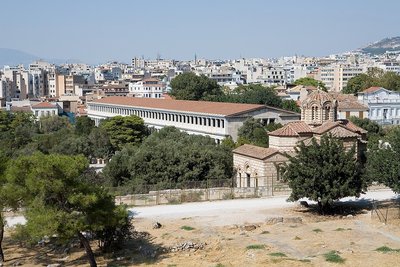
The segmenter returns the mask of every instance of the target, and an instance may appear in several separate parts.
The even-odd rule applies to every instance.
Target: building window
[[[325,109],[325,120],[329,120],[330,118],[330,106],[326,106]]]

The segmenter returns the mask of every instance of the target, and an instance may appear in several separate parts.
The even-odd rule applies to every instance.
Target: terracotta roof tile
[[[327,132],[336,127],[336,128],[343,127],[348,130],[354,133],[358,134],[362,134],[367,133],[367,131],[357,126],[350,121],[348,120],[337,120],[339,121],[331,122],[326,122],[320,126],[315,128],[314,131],[317,134],[322,134]]]
[[[338,102],[338,109],[341,110],[347,110],[349,109],[354,110],[367,111],[369,107],[359,102],[356,96],[348,94],[345,94],[333,92],[331,93],[330,93]]]
[[[372,93],[376,91],[381,89],[383,87],[370,87],[362,91],[362,93]]]
[[[202,101],[189,101],[183,100],[163,99],[141,98],[137,98],[118,96],[105,97],[105,98],[93,101],[93,103],[102,103],[106,104],[130,106],[139,107],[178,111],[199,113],[220,115],[227,116],[232,116],[266,108],[266,105],[248,104],[226,103]]]
[[[320,126],[317,127],[313,129],[314,133],[319,134],[323,134],[335,127],[341,124],[340,123],[339,121],[334,122],[328,121],[326,122],[325,122]]]
[[[336,127],[329,131],[329,133],[330,133],[335,137],[339,138],[354,137],[359,137],[359,134],[358,134],[343,127]]]
[[[37,109],[50,108],[56,108],[56,105],[52,104],[48,102],[42,102],[40,103],[33,106],[32,105],[32,109],[36,109],[37,107]]]
[[[329,101],[333,102],[335,100],[332,95],[331,95],[328,93],[318,89],[313,91],[308,95],[306,99],[302,101],[302,105],[303,107],[309,104],[310,103],[316,102],[317,103],[321,103],[321,105],[326,102]]]
[[[233,154],[234,153],[251,157],[262,160],[271,156],[274,154],[280,152],[276,149],[272,148],[265,148],[247,144],[245,144],[233,150]]]
[[[341,119],[343,120],[339,120],[343,126],[344,125],[347,128],[352,131],[357,132],[361,134],[363,134],[367,133],[367,131],[360,127],[359,127],[350,121],[346,119]]]
[[[313,132],[309,125],[308,125],[303,121],[294,121],[296,122],[291,122],[285,125],[281,128],[274,131],[268,133],[268,135],[277,136],[287,136],[289,137],[298,136],[302,134],[309,134]]]
[[[24,106],[20,107],[16,106],[11,106],[11,112],[32,112],[31,109],[31,107],[29,106]]]

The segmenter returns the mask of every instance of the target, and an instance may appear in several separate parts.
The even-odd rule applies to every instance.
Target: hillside
[[[0,69],[4,65],[6,65],[15,66],[19,64],[23,64],[27,66],[34,61],[40,58],[36,56],[19,50],[6,48],[0,48]]]
[[[368,45],[364,47],[359,49],[360,52],[368,54],[372,54],[376,55],[383,54],[387,51],[400,51],[400,35],[396,37],[386,38]]]

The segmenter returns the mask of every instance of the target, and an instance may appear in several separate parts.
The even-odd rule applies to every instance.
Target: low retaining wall
[[[223,187],[203,189],[176,189],[155,191],[151,191],[147,194],[135,194],[123,196],[116,196],[116,204],[125,204],[131,206],[141,206],[167,204],[175,204],[187,202],[195,202],[219,200],[241,198],[249,198],[273,196],[278,195],[282,196],[285,195],[289,195],[290,191],[289,187],[286,185],[278,185],[273,187],[273,191],[269,188],[265,187],[249,188],[237,188]]]

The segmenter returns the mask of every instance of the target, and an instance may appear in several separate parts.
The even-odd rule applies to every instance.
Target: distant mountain
[[[24,66],[27,66],[34,61],[40,59],[40,57],[24,52],[19,50],[6,48],[0,48],[0,68],[4,66],[5,65],[15,66],[19,64],[24,64]]]
[[[386,38],[368,45],[362,48],[361,48],[357,50],[363,53],[367,53],[375,55],[383,54],[387,51],[400,51],[400,35],[396,37]]]
[[[18,64],[23,64],[25,68],[28,68],[29,64],[30,64],[37,60],[43,60],[58,65],[68,63],[81,63],[81,61],[77,59],[65,59],[49,58],[41,57],[24,52],[19,50],[6,48],[0,48],[0,70],[4,65],[15,66],[20,65]]]

